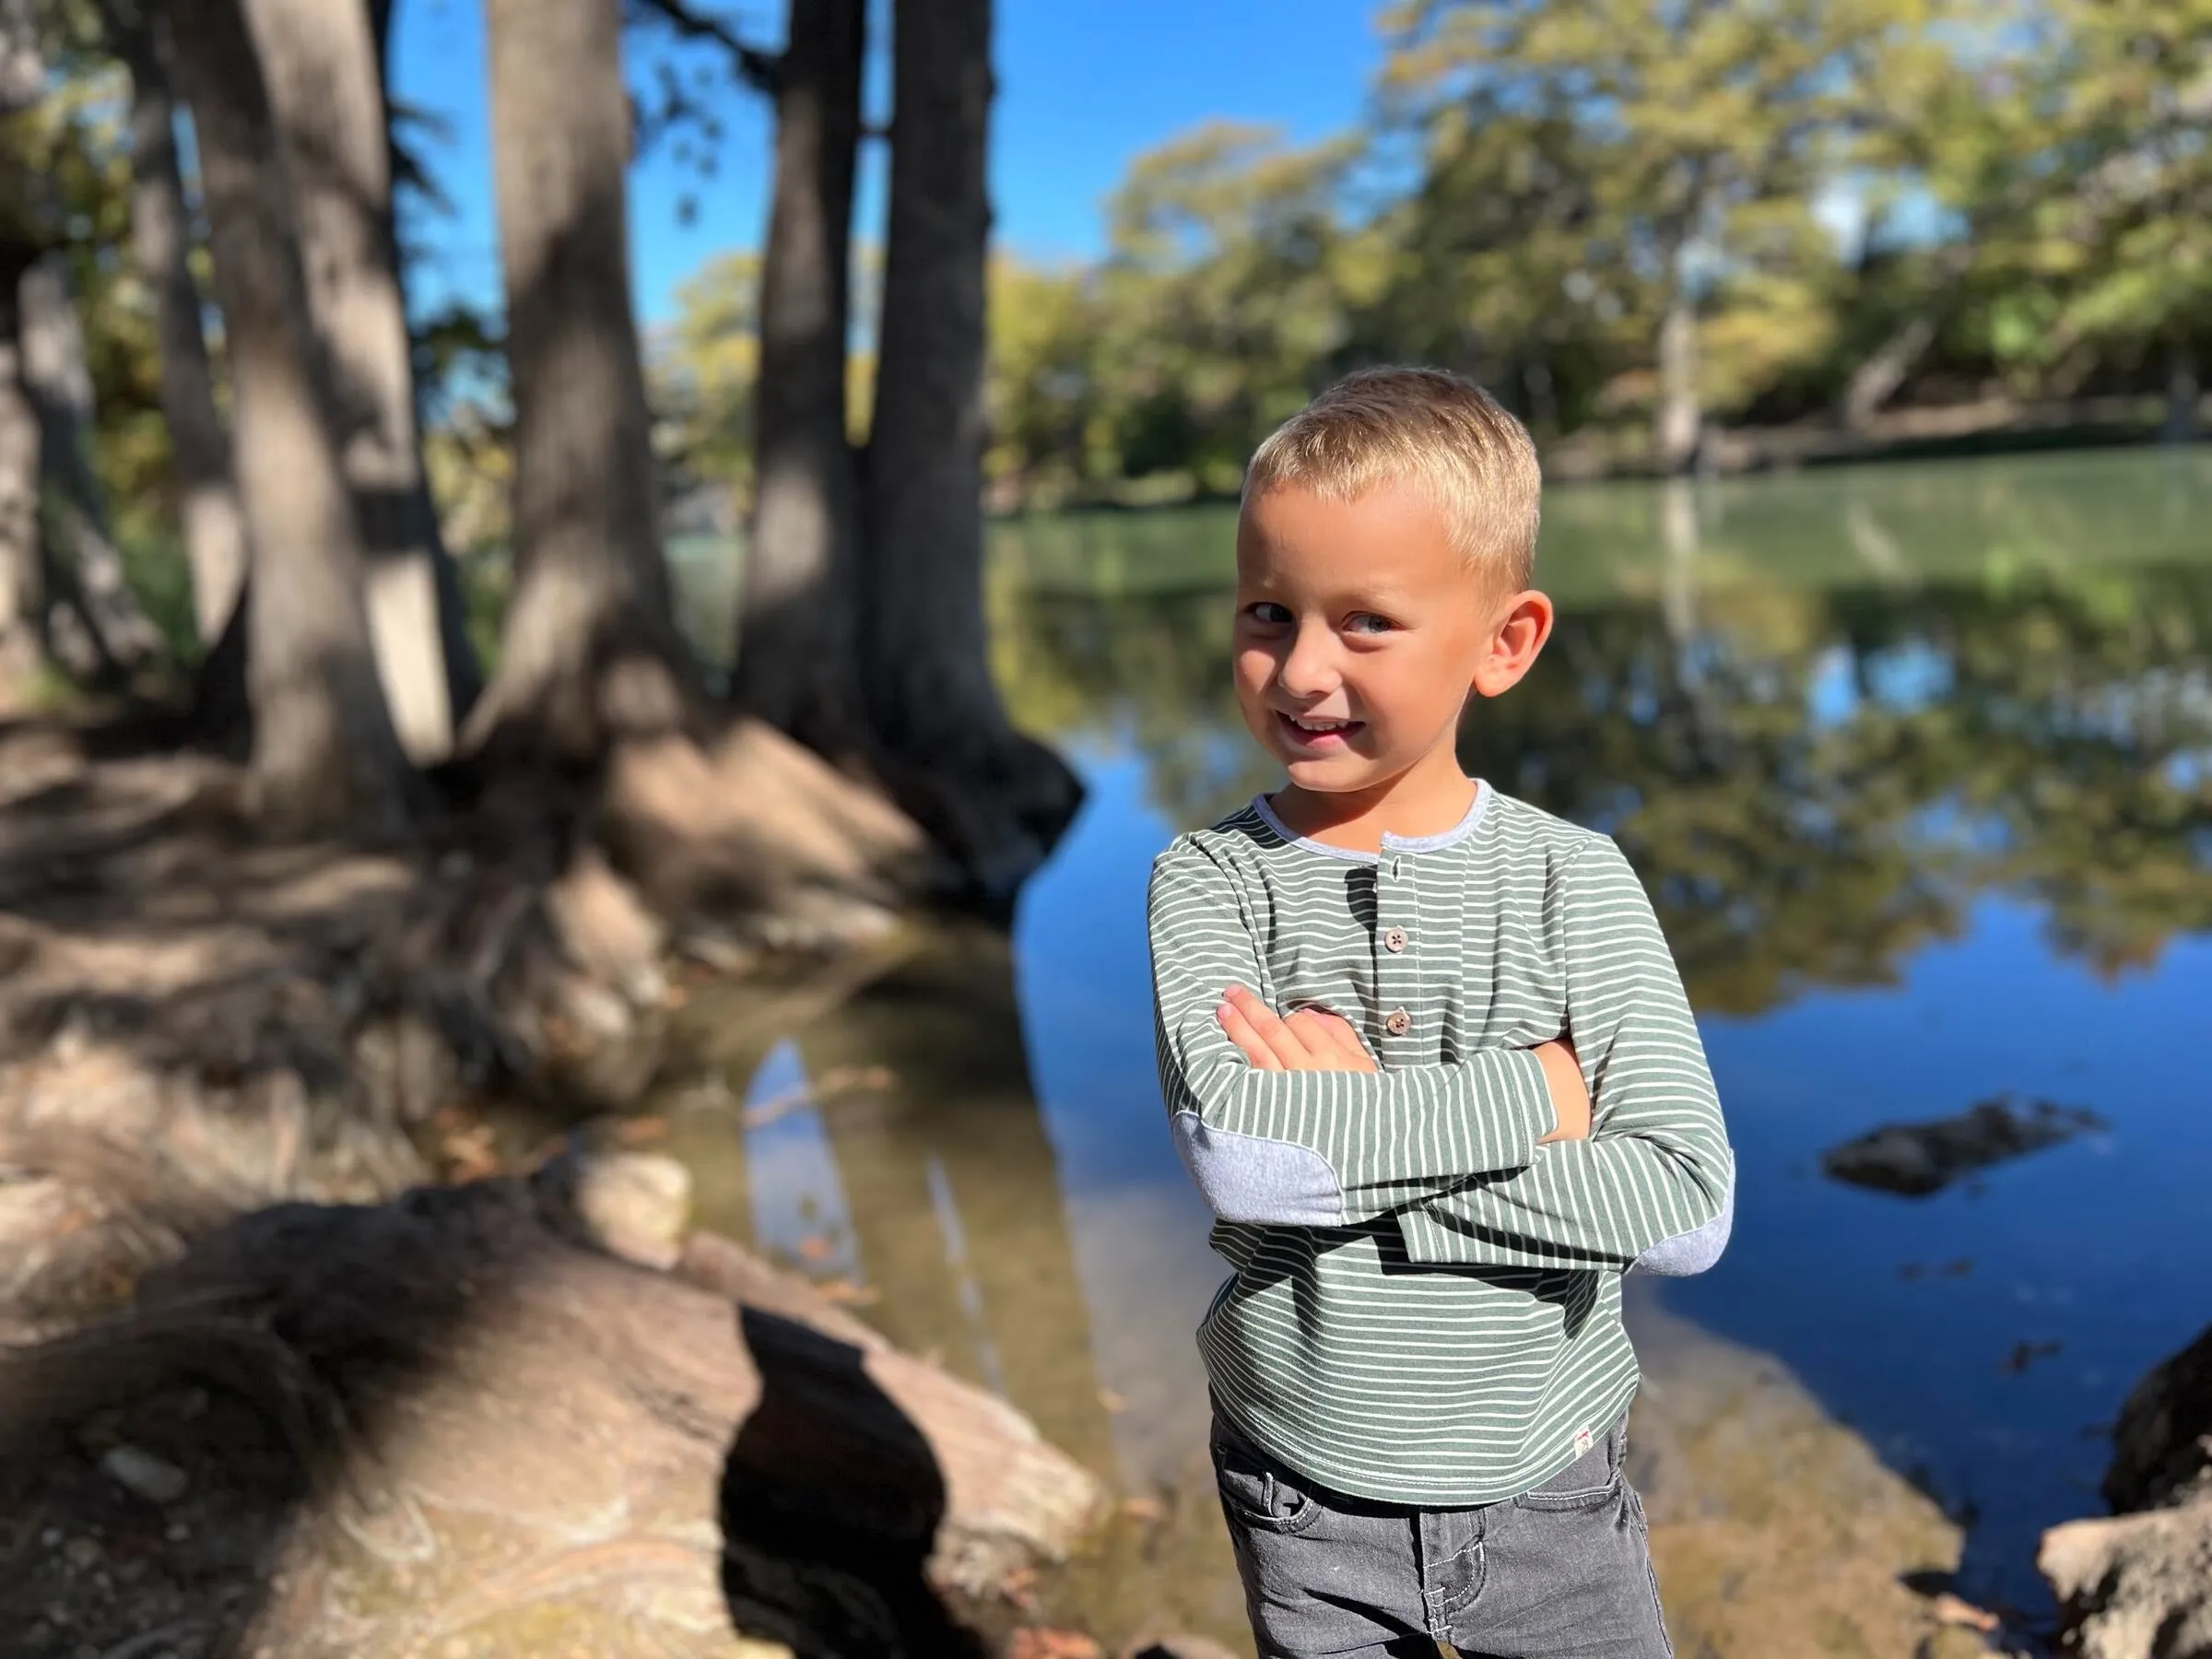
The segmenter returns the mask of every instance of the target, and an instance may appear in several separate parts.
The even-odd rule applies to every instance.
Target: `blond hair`
[[[1270,435],[1254,453],[1246,472],[1243,494],[1248,502],[1277,488],[1299,487],[1329,500],[1350,501],[1389,483],[1410,485],[1445,516],[1453,544],[1471,567],[1492,571],[1514,591],[1532,580],[1540,512],[1541,474],[1535,447],[1524,426],[1484,390],[1457,376],[1439,370],[1385,367],[1358,371],[1324,392]]]

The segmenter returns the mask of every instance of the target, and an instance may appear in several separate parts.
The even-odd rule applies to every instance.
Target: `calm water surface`
[[[2204,451],[1876,468],[1705,487],[1584,488],[1549,500],[1539,578],[1561,603],[1558,635],[1526,686],[1470,722],[1463,759],[1499,787],[1618,837],[1652,889],[1699,1013],[1741,1162],[1735,1241],[1716,1272],[1665,1289],[1672,1312],[1786,1361],[1830,1410],[1969,1524],[1968,1586],[2039,1606],[2032,1542],[2042,1525],[2095,1509],[2107,1425],[2135,1376],[2212,1321],[2212,1091],[2202,1058],[2212,1014],[2212,457]],[[675,1135],[700,1179],[702,1217],[854,1293],[893,1337],[998,1389],[1131,1493],[1169,1493],[1168,1554],[1122,1563],[1149,1603],[1233,1630],[1234,1588],[1199,1493],[1205,1402],[1191,1332],[1224,1271],[1165,1133],[1153,1072],[1142,900],[1153,853],[1276,780],[1243,735],[1226,686],[1231,517],[1200,512],[1003,526],[988,580],[1001,678],[1018,718],[1072,755],[1091,789],[1082,818],[1023,899],[1010,952],[985,934],[941,938],[852,1004],[729,1036],[723,1077],[686,1086]],[[2094,1108],[2110,1129],[1917,1201],[1841,1187],[1819,1176],[1818,1152],[1884,1122],[1941,1116],[2001,1092]]]

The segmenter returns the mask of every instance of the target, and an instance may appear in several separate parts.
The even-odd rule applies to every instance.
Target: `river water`
[[[1663,1289],[1667,1312],[1789,1367],[1825,1408],[1966,1526],[1962,1589],[2034,1607],[2037,1531],[2096,1507],[2108,1425],[2135,1376],[2212,1321],[2212,1093],[2202,1055],[2212,1032],[2212,453],[2199,449],[1872,467],[1708,485],[1589,487],[1548,498],[1538,578],[1560,604],[1558,634],[1526,685],[1470,720],[1462,757],[1496,786],[1619,838],[1651,888],[1696,1006],[1741,1163],[1736,1235],[1719,1269]],[[1166,1134],[1154,1080],[1142,900],[1154,853],[1276,781],[1242,733],[1226,681],[1232,514],[1200,511],[1013,523],[995,531],[987,584],[1000,679],[1018,719],[1069,753],[1090,789],[1081,818],[1022,900],[1012,938],[947,933],[851,1002],[729,1038],[718,1075],[665,1100],[707,1224],[739,1234],[853,1300],[897,1340],[1006,1394],[1056,1440],[1167,1518],[1110,1564],[1148,1610],[1233,1633],[1235,1588],[1201,1484],[1205,1398],[1191,1333],[1223,1271]],[[2103,1128],[1918,1199],[1840,1185],[1819,1172],[1820,1151],[1885,1123],[1938,1118],[2000,1095],[2093,1110]],[[727,581],[694,559],[685,574],[703,637],[721,637]]]

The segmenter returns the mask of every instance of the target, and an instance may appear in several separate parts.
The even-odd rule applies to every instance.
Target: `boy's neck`
[[[1336,793],[1309,791],[1288,782],[1267,798],[1277,817],[1297,835],[1346,851],[1380,853],[1385,834],[1406,840],[1441,835],[1458,827],[1472,807],[1478,785],[1464,774],[1453,757],[1444,765],[1419,765],[1371,789]]]

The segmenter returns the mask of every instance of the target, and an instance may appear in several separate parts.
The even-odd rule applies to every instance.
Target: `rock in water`
[[[658,1270],[673,1267],[680,1258],[682,1240],[690,1214],[690,1176],[684,1165],[665,1155],[596,1147],[577,1140],[541,1171],[535,1184],[554,1204],[557,1218],[570,1230],[611,1253]]]
[[[100,1459],[100,1467],[121,1486],[147,1501],[158,1505],[172,1503],[187,1491],[189,1481],[184,1470],[128,1443],[112,1446]]]
[[[1910,1196],[1930,1195],[1965,1174],[2031,1153],[2106,1125],[2095,1112],[2040,1100],[2019,1105],[2007,1097],[1994,1097],[1956,1115],[1925,1123],[1885,1125],[1823,1153],[1820,1162],[1824,1174],[1847,1183]]]
[[[2037,1562],[2061,1604],[2061,1646],[2084,1659],[2212,1659],[2212,1327],[2188,1347],[2156,1367],[2131,1392],[2114,1430],[2115,1455],[2103,1482],[2104,1494],[2119,1512],[2111,1518],[2080,1520],[2052,1528],[2043,1537]]]
[[[2150,1370],[2136,1384],[2125,1401],[2114,1430],[2115,1453],[2101,1486],[2105,1500],[2119,1512],[2183,1502],[2193,1494],[2212,1495],[2212,1327],[2208,1327],[2190,1346]]]

